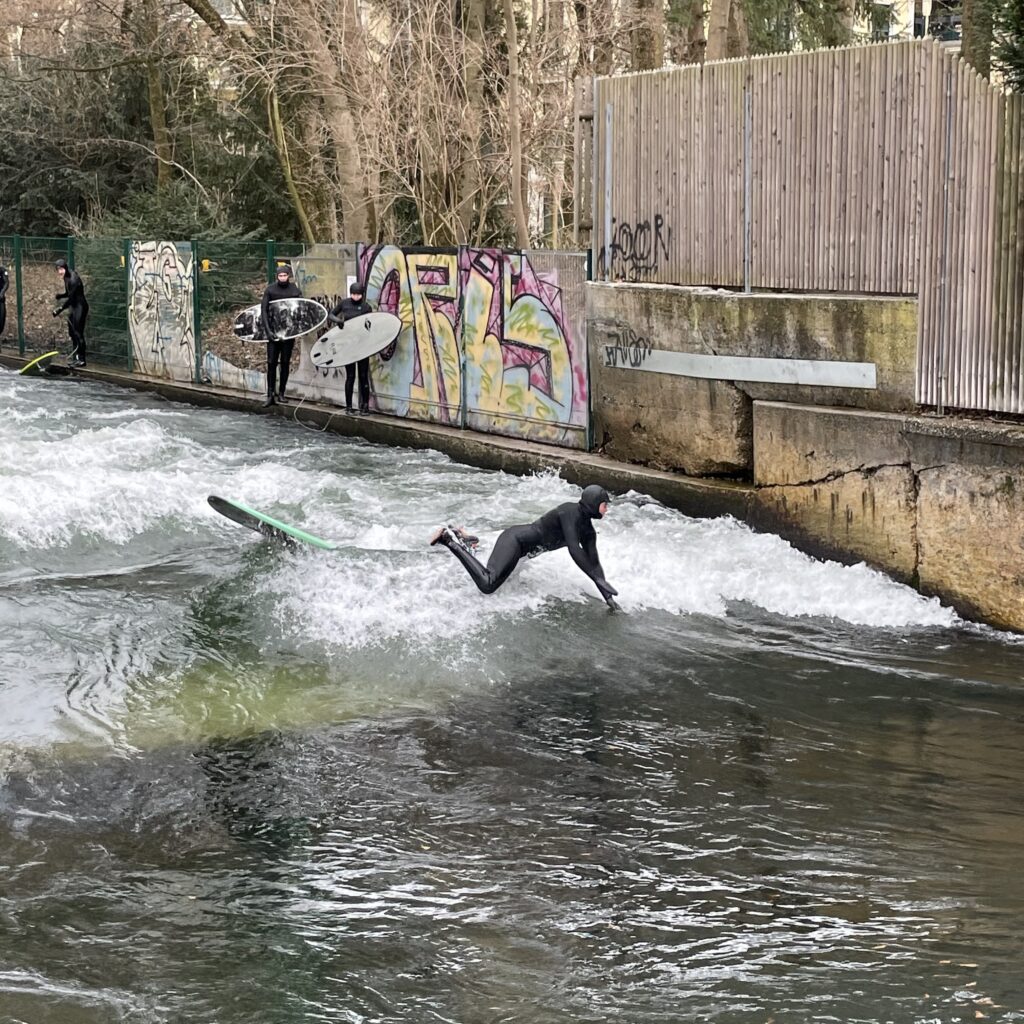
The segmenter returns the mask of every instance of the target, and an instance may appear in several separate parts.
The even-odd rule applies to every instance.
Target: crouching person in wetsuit
[[[68,365],[82,367],[86,367],[86,351],[85,330],[89,307],[85,297],[84,286],[80,275],[70,267],[65,259],[57,259],[56,270],[63,282],[65,289],[63,293],[57,293],[55,297],[57,301],[63,300],[63,304],[53,311],[53,316],[58,317],[64,310],[69,310],[68,329],[72,345],[71,357]]]
[[[614,609],[618,607],[614,599],[618,592],[607,581],[598,557],[593,520],[603,518],[610,503],[608,492],[600,485],[592,484],[584,488],[579,502],[567,502],[552,509],[531,524],[514,526],[503,531],[497,539],[485,567],[470,553],[477,540],[458,529],[444,527],[436,532],[430,543],[446,546],[463,565],[480,591],[485,594],[492,594],[506,581],[522,558],[566,547],[574,562],[594,582],[605,601]]]

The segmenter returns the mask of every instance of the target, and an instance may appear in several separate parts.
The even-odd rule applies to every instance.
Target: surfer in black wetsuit
[[[369,357],[346,365],[346,379],[345,384],[346,412],[353,413],[353,393],[357,368],[359,383],[359,414],[368,414],[370,390],[369,383]],[[342,300],[329,314],[328,319],[336,325],[343,327],[345,322],[356,317],[372,312],[370,305],[364,300],[364,288],[357,280],[349,287],[350,297]]]
[[[294,338],[279,339],[270,326],[270,303],[277,300],[302,297],[301,291],[292,279],[292,267],[288,264],[280,264],[277,268],[275,278],[266,288],[261,303],[261,319],[267,339],[267,396],[263,404],[266,407],[275,404],[275,391],[277,399],[284,400],[294,345]],[[276,385],[279,363],[280,365],[280,382]]]
[[[574,562],[594,582],[605,601],[614,609],[618,607],[614,599],[618,592],[606,580],[598,555],[593,520],[603,518],[610,503],[608,492],[600,485],[592,484],[585,487],[578,502],[567,502],[552,509],[531,524],[509,527],[498,536],[485,568],[469,550],[476,545],[476,539],[458,529],[443,526],[431,539],[431,545],[441,544],[449,549],[463,565],[480,591],[485,594],[492,594],[506,581],[522,558],[566,547]]]
[[[63,304],[53,311],[53,316],[58,317],[64,310],[69,310],[68,329],[72,344],[71,358],[68,365],[82,367],[86,367],[86,352],[85,329],[89,308],[85,296],[83,283],[79,274],[70,267],[65,259],[57,259],[56,269],[64,284],[64,293],[57,293],[55,297],[57,301],[63,300]]]
[[[9,271],[0,263],[0,340],[2,338],[5,327],[7,314],[6,297],[10,282]]]

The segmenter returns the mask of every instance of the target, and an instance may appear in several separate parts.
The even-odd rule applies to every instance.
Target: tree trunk
[[[512,172],[512,199],[516,230],[517,244],[522,249],[529,248],[529,235],[524,196],[524,185],[522,169],[523,157],[521,138],[521,123],[518,42],[517,30],[512,0],[504,0],[504,7],[509,66],[509,110],[510,132],[510,157]]]
[[[706,56],[708,60],[720,60],[728,57],[728,40],[733,0],[711,0],[710,12],[708,20]]]
[[[653,70],[661,67],[663,63],[664,45],[663,0],[634,0],[633,22],[630,27],[631,55],[631,70]]]
[[[166,103],[157,52],[159,39],[159,14],[155,0],[145,0],[141,12],[141,35],[146,54],[145,62],[150,119],[156,157],[156,182],[158,191],[162,191],[172,180],[173,147],[166,120]]]
[[[460,153],[461,165],[459,169],[457,219],[459,237],[456,241],[461,244],[472,244],[476,220],[474,213],[480,190],[480,151],[484,92],[483,61],[486,0],[466,0],[462,28],[464,39],[463,79],[464,107],[464,143]]]
[[[702,62],[705,58],[707,43],[704,30],[704,0],[669,0],[669,13],[670,57],[673,63],[682,65]]]
[[[991,71],[991,55],[993,40],[993,21],[992,0],[963,0],[962,11],[962,38],[961,57],[983,77],[988,79]]]

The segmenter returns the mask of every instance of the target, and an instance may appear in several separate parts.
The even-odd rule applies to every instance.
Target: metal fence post
[[[465,308],[465,291],[463,285],[461,270],[463,252],[466,246],[459,246],[457,250],[457,257],[456,276],[458,291],[459,340],[460,356],[460,428],[465,429],[467,424],[468,406],[468,389],[467,368]]]
[[[602,247],[604,254],[602,280],[611,281],[612,227],[612,133],[613,111],[612,103],[608,102],[605,109],[605,146],[604,161],[605,165],[604,180],[604,236],[602,240]]]
[[[953,64],[947,59],[945,94],[946,113],[945,126],[945,146],[943,176],[943,228],[939,310],[940,308],[937,361],[938,380],[937,397],[937,411],[940,416],[944,414],[948,378],[946,344],[949,332],[949,307],[948,268],[950,256],[950,219],[949,215],[951,183],[952,86]]]
[[[15,273],[18,343],[20,356],[24,358],[25,352],[24,308],[23,297],[23,285],[22,276],[23,262],[22,239],[20,235],[15,235],[13,241],[13,254]]]
[[[131,332],[132,305],[131,286],[132,277],[131,272],[131,250],[132,246],[131,239],[122,237],[122,263],[124,270],[124,284],[125,304],[127,312],[127,340],[125,364],[128,372],[134,372],[134,345]]]
[[[190,243],[192,258],[192,279],[193,291],[192,295],[193,315],[193,327],[195,360],[194,381],[198,384],[203,382],[202,365],[201,303],[200,298],[200,268],[199,247],[197,242],[194,238]]]
[[[752,185],[751,150],[752,146],[752,96],[750,62],[747,58],[747,73],[744,83],[744,126],[743,149],[744,184],[744,206],[743,267],[744,291],[748,295],[751,291],[752,231],[751,193]]]

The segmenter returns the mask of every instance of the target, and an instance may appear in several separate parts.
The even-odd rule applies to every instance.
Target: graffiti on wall
[[[538,271],[528,254],[466,247],[455,250],[427,250],[380,246],[361,248],[358,268],[372,306],[399,315],[404,325],[395,343],[371,361],[371,375],[376,404],[384,412],[453,424],[460,423],[464,412],[466,425],[479,429],[581,446],[585,444],[588,398],[585,355],[576,322],[567,316],[556,270]]]
[[[190,247],[180,249],[175,243],[165,241],[135,242],[131,245],[129,271],[129,326],[136,372],[176,380],[192,380],[195,366],[195,351],[192,254]]]

